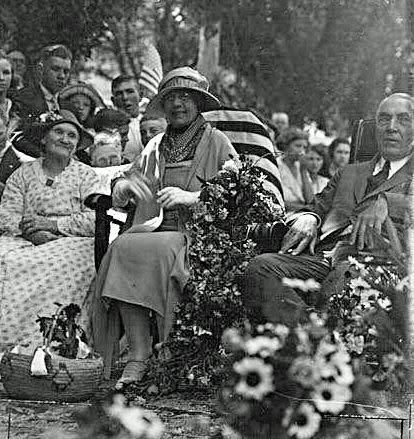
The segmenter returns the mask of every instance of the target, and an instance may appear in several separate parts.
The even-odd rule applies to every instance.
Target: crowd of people
[[[185,225],[189,207],[198,202],[202,180],[211,179],[230,158],[238,155],[228,138],[204,119],[203,112],[220,109],[220,101],[208,91],[209,83],[199,72],[188,67],[174,69],[162,78],[157,93],[144,109],[135,77],[122,75],[112,80],[112,105],[107,105],[91,84],[70,81],[72,54],[64,45],[50,45],[39,53],[37,76],[31,84],[24,85],[25,55],[16,51],[0,56],[0,350],[11,344],[42,344],[35,326],[36,315],[51,313],[55,301],[82,304],[84,318],[89,320],[95,348],[102,354],[108,369],[116,354],[123,329],[129,346],[129,360],[117,387],[141,378],[151,353],[150,320],[155,317],[161,341],[167,339],[172,323],[174,308],[188,280],[188,242]],[[274,158],[279,168],[289,228],[279,252],[263,254],[252,260],[246,272],[242,290],[245,304],[264,320],[292,325],[301,319],[307,308],[306,297],[282,285],[283,277],[323,280],[343,257],[365,252],[378,256],[373,237],[382,233],[394,245],[404,245],[403,230],[407,223],[407,199],[412,178],[412,156],[414,137],[414,99],[402,93],[391,95],[379,104],[376,117],[379,152],[371,161],[349,165],[351,148],[349,138],[336,138],[328,145],[310,143],[309,134],[299,127],[291,126],[287,113],[275,113],[268,123],[274,142]],[[114,207],[127,212],[127,221],[122,234],[111,243],[96,274],[94,260],[95,213],[84,204],[89,195],[111,192]]]

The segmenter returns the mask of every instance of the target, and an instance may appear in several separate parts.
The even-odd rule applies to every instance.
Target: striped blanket
[[[264,124],[251,111],[232,109],[227,108],[203,113],[203,115],[210,124],[223,132],[229,138],[237,152],[250,158],[266,177],[265,187],[273,193],[274,193],[280,205],[284,207],[283,193],[280,174],[277,164],[272,142]]]

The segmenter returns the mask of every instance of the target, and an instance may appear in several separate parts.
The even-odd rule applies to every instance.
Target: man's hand
[[[51,220],[45,217],[36,215],[24,215],[20,224],[21,224],[22,233],[24,237],[32,235],[37,232],[41,231],[45,231],[50,232],[54,234],[58,233],[57,220]]]
[[[284,253],[291,251],[291,255],[297,255],[304,251],[309,246],[310,254],[314,254],[314,250],[317,236],[317,220],[314,215],[304,214],[297,218],[290,229],[285,236],[281,248],[280,253]]]
[[[158,199],[156,200],[160,203],[162,207],[167,209],[171,209],[179,205],[186,206],[190,206],[194,204],[198,201],[200,192],[193,192],[185,191],[177,187],[166,187],[161,190],[157,193]]]
[[[374,245],[373,236],[373,231],[380,235],[381,233],[382,227],[385,222],[388,215],[388,205],[385,196],[380,194],[376,201],[370,203],[357,217],[350,239],[350,245],[356,245],[358,250],[363,250],[365,246],[369,249],[372,249]]]

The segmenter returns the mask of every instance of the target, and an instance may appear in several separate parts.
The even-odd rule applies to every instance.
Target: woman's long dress
[[[7,346],[22,343],[34,347],[43,342],[36,320],[39,315],[52,315],[56,310],[55,302],[63,304],[76,303],[81,306],[85,318],[87,317],[85,299],[94,274],[94,212],[84,207],[84,200],[91,193],[96,192],[98,180],[93,170],[80,162],[72,161],[51,185],[46,184],[46,177],[41,169],[42,158],[33,162],[24,164],[9,177],[0,205],[0,350]],[[19,224],[23,215],[40,215],[57,221],[62,238],[37,246],[22,238]]]
[[[175,210],[165,212],[163,223],[155,232],[135,233],[127,231],[112,242],[102,262],[98,273],[96,287],[96,298],[102,298],[109,306],[109,314],[118,312],[116,307],[111,300],[121,301],[147,308],[156,313],[159,333],[162,340],[166,338],[171,328],[175,306],[188,279],[189,275],[187,260],[187,236],[182,232],[183,226],[182,220],[183,213]],[[95,345],[106,353],[112,344],[118,342],[119,328],[115,328],[111,325],[102,327],[102,315],[93,321],[95,341]],[[172,186],[184,188],[188,178],[191,161],[187,161],[174,164],[166,164],[163,187]]]

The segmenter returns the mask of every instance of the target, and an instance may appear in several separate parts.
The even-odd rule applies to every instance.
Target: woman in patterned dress
[[[49,115],[45,122],[37,126],[44,152],[43,157],[23,165],[12,174],[8,180],[0,204],[0,351],[8,345],[16,343],[34,345],[41,344],[42,340],[36,321],[38,315],[51,315],[56,309],[54,302],[65,304],[73,302],[82,305],[94,274],[93,240],[94,230],[94,212],[84,207],[84,200],[91,193],[97,192],[98,179],[91,168],[73,159],[77,144],[86,134],[72,113],[62,110],[60,115]]]

